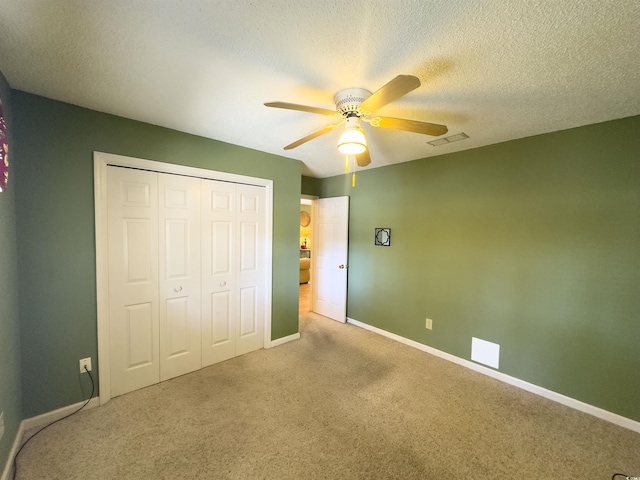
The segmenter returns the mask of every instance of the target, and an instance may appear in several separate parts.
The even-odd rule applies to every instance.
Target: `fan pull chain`
[[[352,177],[352,188],[355,188],[356,186],[356,172],[355,174],[356,166],[356,158],[354,155],[352,159],[353,160],[353,164],[352,166],[353,170]]]
[[[346,157],[345,164],[345,174],[349,174],[349,160],[352,160],[352,187],[356,187],[356,172],[355,174],[356,167],[356,156],[354,155],[348,155],[348,154],[344,157]]]

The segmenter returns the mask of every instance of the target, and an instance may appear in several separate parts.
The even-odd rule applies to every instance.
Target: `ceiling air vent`
[[[469,138],[469,136],[464,133],[460,133],[460,134],[453,135],[448,137],[442,138],[427,142],[429,144],[433,146],[438,146],[458,141],[463,140]]]

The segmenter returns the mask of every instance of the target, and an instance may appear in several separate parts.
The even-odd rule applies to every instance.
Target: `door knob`
[[[227,282],[225,281],[221,281],[220,284],[221,287],[226,286]]]
[[[343,264],[341,265],[339,265],[339,268],[342,269],[348,268]]]
[[[173,290],[176,292],[178,292],[182,291],[183,287],[181,286],[177,287]]]

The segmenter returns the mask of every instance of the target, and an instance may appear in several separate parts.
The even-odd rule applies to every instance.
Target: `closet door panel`
[[[109,287],[109,326],[111,395],[116,396],[159,382],[159,349],[158,242],[157,173],[109,167],[107,171],[108,209]]]
[[[236,353],[235,341],[237,324],[236,317],[236,288],[234,271],[236,267],[236,245],[237,237],[235,219],[236,202],[235,195],[236,184],[207,180],[201,181],[202,202],[201,216],[202,220],[202,287],[203,309],[202,336],[202,364],[206,366],[234,357]]]
[[[255,221],[245,221],[240,223],[239,227],[240,231],[240,247],[239,272],[244,274],[253,273],[258,273],[258,246],[259,224]]]
[[[201,368],[201,296],[200,281],[201,271],[200,248],[200,180],[195,178],[165,174],[159,174],[159,219],[160,229],[159,242],[160,260],[159,264],[160,276],[159,286],[160,298],[160,375],[161,381],[185,374]]]
[[[240,316],[239,333],[239,338],[243,338],[254,335],[258,330],[257,301],[258,289],[254,287],[240,288]]]
[[[239,321],[237,327],[236,355],[240,355],[264,347],[264,262],[265,224],[264,220],[265,196],[264,188],[247,185],[237,185],[237,202],[239,206],[236,217],[238,228],[238,242],[236,279],[238,291],[238,313]]]
[[[183,354],[191,349],[189,322],[189,297],[181,297],[165,300],[168,330],[167,335],[167,358],[175,358],[175,356]]]
[[[124,363],[126,370],[142,367],[153,366],[154,360],[154,317],[153,305],[149,303],[145,303],[134,305],[126,305],[124,308],[125,323],[118,337],[124,336],[125,342],[120,346],[124,347],[125,356]]]

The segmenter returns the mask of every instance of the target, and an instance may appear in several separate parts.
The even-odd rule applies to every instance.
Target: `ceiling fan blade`
[[[370,159],[369,149],[367,148],[364,152],[358,155],[356,155],[356,161],[359,167],[365,167],[371,163],[371,157]]]
[[[374,112],[385,105],[399,98],[420,86],[420,81],[417,77],[410,75],[399,75],[393,79],[374,93],[361,104],[359,108],[359,112]]]
[[[340,126],[343,122],[333,125],[329,125],[306,136],[284,147],[285,150],[289,150],[297,147],[309,141],[322,135],[330,132]]]
[[[313,113],[325,115],[330,116],[340,116],[340,114],[334,110],[330,110],[321,108],[303,105],[289,103],[283,102],[268,102],[263,104],[268,107],[288,109]]]
[[[423,122],[411,120],[386,117],[376,117],[371,119],[370,120],[370,124],[375,127],[376,127],[408,131],[433,136],[439,136],[448,132],[448,128],[444,125]]]

